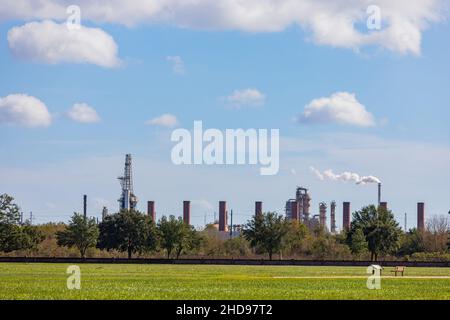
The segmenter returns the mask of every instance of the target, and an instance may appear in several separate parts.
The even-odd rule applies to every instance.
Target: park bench
[[[395,273],[395,276],[397,276],[397,273],[401,273],[401,276],[405,275],[404,274],[404,272],[406,268],[405,266],[397,266],[394,268],[395,269],[390,271]]]

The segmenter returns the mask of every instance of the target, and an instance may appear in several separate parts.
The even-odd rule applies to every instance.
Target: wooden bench
[[[397,273],[401,273],[401,276],[403,276],[406,268],[405,266],[396,266],[394,270],[392,270],[390,271],[395,273],[395,276],[397,276]]]

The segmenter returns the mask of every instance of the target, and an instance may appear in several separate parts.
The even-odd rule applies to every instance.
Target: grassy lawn
[[[81,272],[81,290],[68,290],[66,284],[67,278],[66,269],[69,264],[44,264],[0,263],[0,299],[183,299],[358,299],[450,299],[450,268],[407,268],[405,278],[394,278],[389,271],[393,268],[386,268],[381,284],[381,290],[367,290],[366,285],[367,276],[365,267],[307,267],[285,266],[215,266],[193,265],[128,265],[80,264]]]

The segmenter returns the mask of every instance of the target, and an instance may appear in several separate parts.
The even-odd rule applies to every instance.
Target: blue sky
[[[89,194],[89,215],[100,216],[102,205],[107,205],[111,212],[117,210],[120,188],[116,177],[121,174],[125,153],[134,155],[135,191],[140,200],[138,207],[144,211],[146,200],[156,200],[157,214],[181,214],[183,200],[193,200],[193,223],[202,225],[205,213],[209,223],[221,200],[227,200],[238,224],[251,217],[255,200],[264,200],[264,210],[281,210],[285,200],[293,196],[297,185],[309,186],[313,200],[313,212],[318,211],[318,202],[338,201],[338,226],[341,222],[341,201],[352,201],[352,210],[376,201],[376,185],[357,186],[351,182],[319,181],[309,169],[311,165],[322,170],[331,169],[336,172],[349,171],[378,176],[383,182],[383,195],[403,226],[403,213],[408,213],[410,227],[415,225],[415,206],[418,201],[426,201],[427,215],[446,214],[450,209],[450,169],[449,87],[450,79],[450,29],[445,19],[421,31],[420,54],[398,52],[377,44],[352,48],[316,43],[307,27],[293,25],[276,32],[248,32],[234,28],[210,30],[155,23],[138,23],[133,27],[89,19],[82,24],[89,28],[100,28],[114,39],[122,65],[110,68],[90,63],[50,63],[21,59],[12,49],[7,36],[9,31],[30,21],[40,21],[49,17],[20,18],[0,19],[0,98],[13,94],[26,94],[37,98],[44,103],[52,117],[52,125],[31,128],[0,121],[0,191],[14,195],[26,214],[32,210],[38,222],[68,219],[72,212],[81,210],[82,193]],[[191,129],[195,120],[202,120],[206,128],[280,128],[281,142],[280,173],[272,177],[260,177],[255,166],[174,166],[170,160],[170,134],[174,128],[146,125],[146,121],[168,113],[176,116],[180,127]],[[375,119],[377,125],[365,127],[332,123],[300,124],[292,120],[314,99],[328,97],[337,92],[351,92]],[[266,97],[260,105],[231,109],[225,100],[235,91],[254,87]],[[75,103],[85,103],[95,109],[102,121],[88,124],[74,121],[66,115]],[[175,73],[167,56],[180,56],[185,70],[183,74]]]

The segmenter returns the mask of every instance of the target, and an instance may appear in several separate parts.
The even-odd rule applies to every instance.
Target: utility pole
[[[407,213],[405,213],[404,224],[404,228],[406,234],[407,231]]]
[[[233,227],[233,210],[231,210],[231,219],[230,234],[230,239],[232,239]]]

